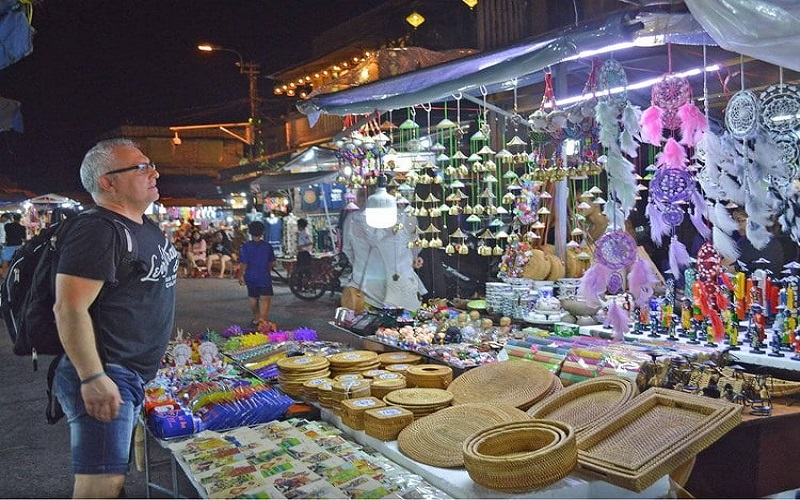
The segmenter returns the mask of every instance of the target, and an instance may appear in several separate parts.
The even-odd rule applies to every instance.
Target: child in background
[[[251,308],[253,315],[252,325],[261,328],[267,325],[271,304],[271,300],[274,293],[271,278],[271,269],[275,260],[275,256],[272,246],[264,240],[265,226],[261,221],[253,221],[247,226],[252,240],[243,244],[240,251],[240,268],[239,285],[246,285]]]

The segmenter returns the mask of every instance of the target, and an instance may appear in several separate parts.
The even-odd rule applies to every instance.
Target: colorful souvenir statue
[[[784,354],[781,352],[782,340],[781,332],[777,330],[772,330],[772,336],[769,344],[771,351],[768,355],[772,357],[784,357]]]
[[[792,330],[789,335],[790,337],[790,344],[795,354],[791,359],[796,360],[800,360],[800,329]]]
[[[730,313],[730,325],[728,331],[728,342],[730,350],[739,350],[738,343],[739,329],[740,327],[738,315],[736,308],[732,303],[729,307]]]

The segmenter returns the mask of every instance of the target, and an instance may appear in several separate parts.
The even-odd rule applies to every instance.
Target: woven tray
[[[622,408],[607,425],[583,434],[578,441],[580,470],[598,475],[608,482],[638,492],[647,488],[661,477],[668,474],[738,425],[741,420],[741,407],[728,402],[661,388],[653,388],[635,398]]]
[[[634,380],[615,376],[605,376],[599,378],[582,381],[547,397],[527,410],[526,414],[535,419],[546,419],[559,421],[571,424],[579,438],[584,431],[597,426],[611,418],[615,418],[615,412],[639,393]]]
[[[547,420],[529,420],[517,422],[499,424],[474,433],[465,440],[463,447],[464,462],[469,475],[476,483],[489,488],[509,492],[523,492],[547,486],[569,475],[577,463],[577,449],[574,431],[569,425],[559,422]]]
[[[459,376],[448,386],[447,390],[453,393],[453,405],[472,403],[506,404],[524,410],[548,395],[553,388],[553,376],[551,372],[534,362],[514,360],[510,360],[477,366]]]
[[[478,431],[499,423],[529,420],[528,416],[519,409],[506,405],[493,405],[477,403],[472,403],[453,407],[446,408],[419,419],[401,431],[398,437],[398,447],[401,452],[418,462],[437,467],[464,467],[463,444],[466,438]]]

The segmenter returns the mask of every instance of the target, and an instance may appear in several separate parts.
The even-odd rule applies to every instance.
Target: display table
[[[790,380],[800,380],[800,360],[793,360],[794,353],[785,351],[783,357],[769,356],[769,348],[766,349],[764,353],[751,353],[749,345],[740,345],[738,350],[728,352],[739,363],[774,369],[780,371],[780,374],[776,373],[776,376],[784,377]],[[611,330],[603,328],[600,324],[593,326],[584,326],[580,327],[580,334],[589,336],[612,335]],[[630,340],[634,341],[639,340],[643,341],[652,340],[668,342],[666,335],[659,338],[651,338],[645,335],[626,335],[626,340]],[[686,338],[680,338],[674,342],[677,344],[685,344],[689,340]],[[719,350],[724,350],[728,345],[719,345]],[[697,345],[703,345],[706,343],[702,342]]]
[[[698,498],[760,498],[800,488],[800,477],[791,468],[800,461],[800,433],[796,432],[800,424],[800,406],[795,400],[782,398],[774,401],[772,417],[754,417],[745,413],[742,423],[705,450],[698,454],[696,462],[685,488],[691,494]]]
[[[455,498],[635,498],[667,498],[670,488],[669,478],[665,476],[643,491],[638,493],[616,486],[595,478],[575,472],[566,478],[544,488],[530,492],[516,494],[488,489],[475,483],[464,468],[452,469],[429,466],[412,460],[398,450],[397,441],[384,442],[369,436],[363,431],[355,430],[343,424],[340,418],[327,409],[321,407],[322,419],[339,428],[355,442],[373,449],[407,469],[421,476],[434,486]]]

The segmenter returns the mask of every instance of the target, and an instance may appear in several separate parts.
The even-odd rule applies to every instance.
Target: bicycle
[[[330,291],[331,295],[342,290],[340,277],[347,273],[352,272],[352,268],[346,256],[342,253],[314,258],[306,252],[302,252],[298,255],[297,264],[288,279],[290,291],[297,297],[303,300],[310,301],[316,300],[323,296],[326,291]]]

